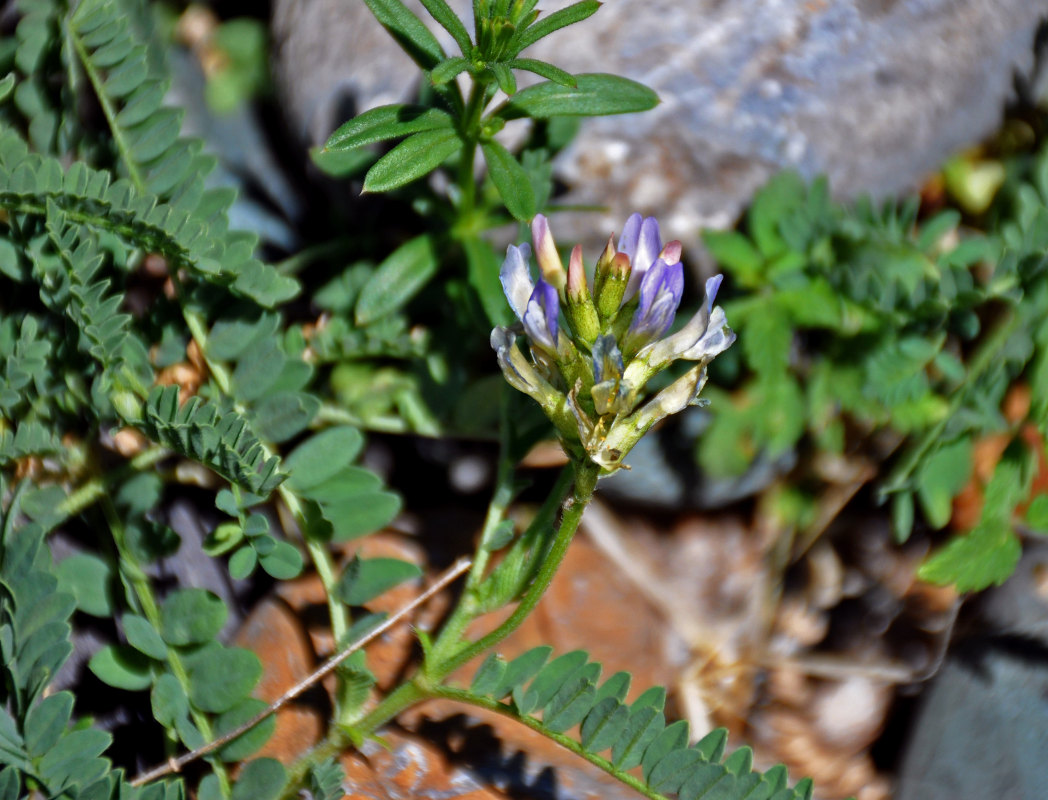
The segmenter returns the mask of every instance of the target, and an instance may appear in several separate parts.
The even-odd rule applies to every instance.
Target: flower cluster
[[[586,455],[607,474],[619,469],[626,454],[656,422],[693,404],[705,382],[707,364],[735,340],[721,308],[712,306],[722,277],[718,275],[706,281],[706,298],[700,310],[678,331],[669,335],[684,289],[680,242],[674,241],[663,246],[657,221],[634,213],[626,222],[616,248],[611,237],[596,265],[591,294],[578,245],[572,251],[565,271],[545,217],[536,215],[531,227],[540,276],[536,280],[531,273],[531,248],[527,243],[509,246],[500,276],[506,296],[521,323],[510,328],[496,327],[490,337],[501,368],[510,385],[534,398],[553,422],[567,451]],[[698,362],[649,400],[642,393],[649,380],[679,359]],[[517,338],[522,329],[527,340],[530,358],[518,347]]]

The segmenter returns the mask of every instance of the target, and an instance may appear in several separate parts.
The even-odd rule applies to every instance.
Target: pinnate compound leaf
[[[355,318],[358,325],[365,325],[401,308],[422,289],[435,273],[439,265],[436,244],[431,235],[420,235],[400,246],[382,262],[362,289],[355,307]]]
[[[309,774],[309,787],[313,800],[341,800],[346,795],[342,787],[346,777],[343,769],[335,758],[332,757],[312,767]]]
[[[498,110],[498,116],[506,120],[524,118],[545,119],[562,116],[601,116],[613,114],[641,112],[653,108],[658,102],[658,97],[653,91],[636,82],[616,76],[598,73],[577,75],[575,89],[550,81],[544,82],[519,91]]]
[[[439,129],[413,134],[397,145],[374,164],[367,173],[363,188],[365,192],[386,192],[403,186],[428,174],[461,149],[463,143],[455,129]]]
[[[343,124],[329,137],[324,149],[331,152],[338,152],[377,142],[426,131],[452,127],[453,121],[448,113],[440,109],[398,104],[378,107],[365,112]]]
[[[378,558],[362,559],[355,557],[346,568],[337,585],[337,594],[340,600],[350,605],[362,605],[398,585],[421,576],[422,572],[419,566],[402,560],[391,558]]]
[[[161,635],[164,641],[171,645],[182,646],[205,643],[213,640],[225,623],[228,613],[225,605],[219,597],[208,590],[193,588],[176,590],[165,599],[160,609]]]
[[[335,475],[342,467],[347,466],[359,455],[364,443],[363,436],[357,428],[350,426],[337,426],[317,433],[298,446],[284,461],[284,470],[289,473],[288,487],[296,491],[302,491],[318,485]]]
[[[528,175],[518,161],[506,148],[496,141],[492,140],[481,144],[488,167],[490,177],[512,216],[519,221],[528,222],[537,212],[534,194]]]

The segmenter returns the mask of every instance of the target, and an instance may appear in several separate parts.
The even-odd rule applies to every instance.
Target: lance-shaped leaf
[[[357,325],[365,325],[402,307],[425,285],[436,272],[438,265],[435,244],[432,237],[426,234],[413,238],[398,248],[380,264],[368,282],[362,289],[355,308],[355,317]]]
[[[334,152],[342,151],[368,144],[400,137],[419,132],[452,127],[453,121],[450,115],[442,109],[402,104],[395,104],[378,107],[365,112],[343,124],[329,138],[323,149]]]
[[[471,65],[471,61],[464,57],[458,56],[449,58],[441,62],[430,74],[430,80],[433,84],[438,86],[447,83],[456,77],[461,73],[469,69]]]
[[[422,4],[433,18],[453,37],[463,54],[468,54],[472,47],[472,42],[463,23],[444,0],[421,0]]]
[[[375,163],[367,173],[363,188],[365,192],[383,192],[398,188],[424,176],[439,166],[462,147],[463,142],[454,128],[425,131],[411,135]]]
[[[534,192],[526,172],[517,160],[507,149],[497,142],[493,140],[482,143],[482,148],[488,167],[490,177],[510,213],[519,221],[528,222],[537,212]]]
[[[651,89],[628,79],[612,75],[599,73],[577,75],[575,89],[550,81],[544,82],[520,91],[502,105],[495,113],[503,119],[534,118],[542,119],[558,116],[598,116],[646,111],[658,104],[658,97]]]
[[[399,0],[364,0],[376,18],[387,30],[410,57],[423,69],[429,70],[446,57],[439,43],[422,21]]]
[[[527,58],[509,60],[507,66],[513,69],[518,69],[531,72],[563,86],[570,88],[577,88],[577,82],[576,77],[559,68],[545,62]]]
[[[520,30],[514,37],[511,44],[518,53],[553,32],[574,23],[584,20],[597,11],[601,4],[598,0],[581,0],[581,1],[553,13]]]

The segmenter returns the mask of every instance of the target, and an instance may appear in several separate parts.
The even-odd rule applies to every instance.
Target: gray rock
[[[923,698],[912,728],[900,769],[896,797],[900,800],[981,800],[988,798],[1035,800],[1044,797],[1048,774],[1048,591],[1044,579],[1048,565],[1048,546],[1036,542],[1027,546],[1016,573],[1001,587],[987,591],[980,599],[979,629],[976,634],[954,647]]]
[[[607,205],[608,217],[578,223],[587,229],[614,230],[633,209],[659,215],[667,235],[693,241],[698,227],[730,225],[755,190],[780,168],[795,167],[808,176],[827,173],[838,196],[868,192],[881,197],[912,188],[955,149],[979,140],[994,130],[1016,74],[1032,69],[1034,35],[1039,18],[1048,15],[1048,0],[659,0],[618,0],[604,5],[591,19],[554,34],[526,52],[574,72],[607,71],[631,77],[657,90],[663,102],[647,114],[591,120],[557,165],[558,176],[571,188],[567,201]],[[319,143],[352,113],[410,98],[418,72],[358,0],[276,0],[273,22],[279,87],[294,124],[309,143]],[[542,3],[547,13],[568,4],[565,0]],[[428,23],[432,21],[415,0],[408,1]],[[471,4],[452,0],[459,9]]]

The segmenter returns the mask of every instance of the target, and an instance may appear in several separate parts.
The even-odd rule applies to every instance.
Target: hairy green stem
[[[566,553],[596,487],[600,467],[589,461],[578,460],[574,465],[575,481],[572,495],[565,504],[560,526],[548,552],[543,559],[535,578],[510,616],[494,630],[464,648],[443,664],[437,665],[427,674],[431,679],[441,680],[456,669],[499,643],[516,630],[533,610],[549,586]]]
[[[486,104],[487,92],[487,84],[479,80],[473,84],[463,115],[461,129],[465,137],[465,142],[459,164],[459,173],[458,180],[461,193],[460,218],[466,218],[472,215],[476,200],[476,181],[473,170],[476,151],[480,136],[481,115]]]

